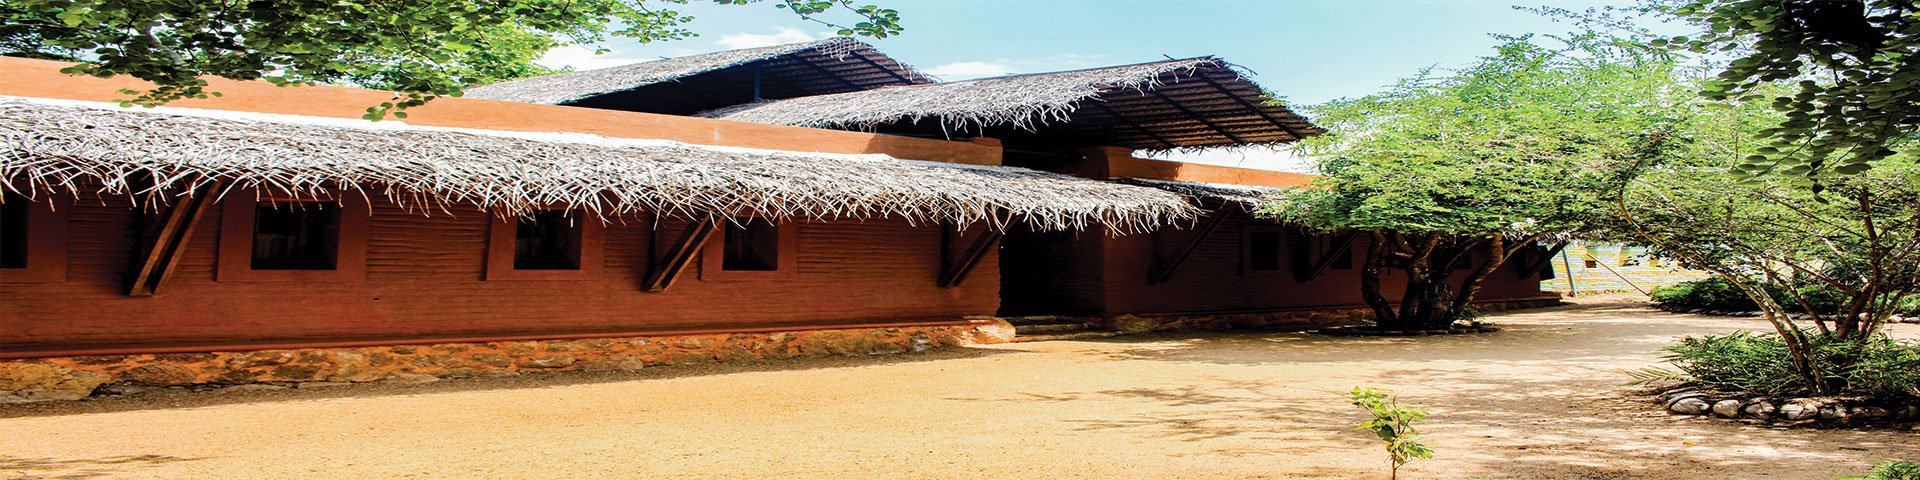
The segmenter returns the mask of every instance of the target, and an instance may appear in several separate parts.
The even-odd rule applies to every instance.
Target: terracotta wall
[[[1003,315],[1067,314],[1092,315],[1219,313],[1363,306],[1359,290],[1359,269],[1366,243],[1364,237],[1354,244],[1354,269],[1329,271],[1304,284],[1292,277],[1293,255],[1282,255],[1280,271],[1241,274],[1242,231],[1251,225],[1272,225],[1239,212],[1215,230],[1165,284],[1151,285],[1147,281],[1156,258],[1171,258],[1195,236],[1195,230],[1169,229],[1147,235],[1112,237],[1086,233],[1076,236],[1015,234],[1002,254],[1007,289],[1020,288],[1020,292],[1006,294]],[[1554,293],[1541,291],[1538,277],[1518,278],[1516,263],[1510,263],[1491,276],[1477,299],[1488,302],[1558,297]],[[1070,251],[1073,258],[1099,257],[1100,261],[1057,262],[1042,270],[1011,262],[1041,250]],[[1388,295],[1397,299],[1405,283],[1391,275],[1382,286]],[[1067,300],[1049,304],[1047,298]]]
[[[128,297],[124,286],[140,234],[139,214],[123,199],[82,198],[68,213],[67,279],[60,283],[0,283],[0,352],[93,348],[118,345],[260,344],[281,341],[372,340],[611,332],[617,333],[944,321],[994,313],[998,304],[997,265],[989,256],[960,287],[936,288],[941,233],[935,228],[909,226],[903,221],[803,223],[797,227],[797,273],[773,280],[702,281],[697,263],[668,292],[646,293],[639,290],[648,262],[650,223],[645,219],[605,226],[604,266],[598,279],[575,281],[482,281],[489,217],[477,210],[422,217],[378,199],[373,200],[364,281],[337,283],[255,283],[214,281],[221,208],[217,205],[203,216],[171,281],[156,297]],[[669,221],[661,227],[677,232],[681,224]]]
[[[1288,188],[1301,187],[1311,182],[1317,176],[1307,174],[1141,158],[1133,157],[1133,150],[1123,147],[1096,147],[1082,150],[1083,160],[1077,163],[1074,173],[1083,177],[1100,179],[1121,177]]]
[[[906,159],[996,165],[1001,163],[1001,149],[996,145],[819,129],[770,125],[701,118],[460,98],[443,98],[410,110],[403,122],[414,125],[539,132],[575,132],[617,137],[673,140],[698,144],[827,153],[880,153]],[[243,82],[213,78],[208,89],[223,93],[221,97],[179,100],[168,105],[176,107],[358,119],[367,108],[389,100],[392,92],[342,87],[278,87],[262,81]],[[58,73],[67,63],[0,56],[0,95],[109,102],[130,97],[117,90],[150,88],[150,84],[128,77],[104,79]]]

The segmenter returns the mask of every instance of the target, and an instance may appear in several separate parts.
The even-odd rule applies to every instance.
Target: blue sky
[[[865,39],[893,57],[946,80],[1083,68],[1213,54],[1252,71],[1255,81],[1299,104],[1372,93],[1382,86],[1427,66],[1458,66],[1490,52],[1494,33],[1565,32],[1572,26],[1513,8],[1512,0],[1157,0],[870,0],[899,11],[906,31],[896,38]],[[690,27],[702,36],[686,40],[649,44],[618,40],[601,45],[612,52],[596,56],[580,47],[555,50],[542,60],[549,65],[589,69],[666,57],[830,37],[832,28],[803,21],[765,2],[739,6],[720,6],[697,0],[682,9],[697,18]],[[1253,167],[1298,170],[1298,161],[1272,152],[1224,152],[1179,159]],[[1547,5],[1578,10],[1609,3],[1590,1],[1543,1],[1519,5]]]

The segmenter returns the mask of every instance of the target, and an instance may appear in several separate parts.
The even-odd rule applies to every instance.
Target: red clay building
[[[1009,339],[1014,332],[1000,317],[1056,316],[1130,330],[1346,319],[1359,302],[1345,237],[1309,235],[1253,216],[1270,189],[1300,186],[1309,176],[1133,158],[1130,149],[1175,149],[1291,142],[1319,130],[1283,107],[1260,102],[1259,88],[1211,58],[939,84],[857,42],[837,40],[699,56],[473,89],[519,102],[454,97],[414,109],[404,124],[356,119],[388,92],[215,81],[221,98],[183,101],[156,111],[103,105],[136,82],[61,75],[55,62],[0,58],[1,179],[7,183],[0,224],[0,359],[0,401],[71,398],[104,389],[257,382],[333,382],[556,369],[632,369],[647,365],[822,354],[864,354]],[[1544,301],[1537,276],[1517,268],[1488,285],[1484,299],[1497,303]]]

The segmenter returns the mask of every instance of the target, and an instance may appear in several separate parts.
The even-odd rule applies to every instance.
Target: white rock
[[[1700,415],[1706,413],[1713,407],[1703,399],[1696,397],[1687,397],[1674,402],[1668,408],[1670,412],[1683,415]]]
[[[1710,410],[1717,416],[1724,418],[1737,418],[1740,413],[1742,405],[1742,401],[1731,399],[1714,402]]]

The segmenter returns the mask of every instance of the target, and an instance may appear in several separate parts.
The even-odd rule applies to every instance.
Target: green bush
[[[1687,337],[1677,344],[1667,347],[1668,359],[1691,381],[1724,391],[1744,391],[1776,396],[1805,396],[1814,393],[1814,387],[1794,372],[1787,346],[1778,335],[1738,332],[1722,336]],[[1820,380],[1832,395],[1856,395],[1897,402],[1920,401],[1920,345],[1883,336],[1861,343],[1842,342],[1818,335],[1811,335],[1811,358],[1825,377]]]
[[[1704,279],[1686,282],[1658,288],[1650,292],[1650,297],[1664,308],[1673,309],[1688,309],[1726,311],[1754,311],[1759,309],[1756,303],[1724,277],[1713,276]],[[1785,291],[1775,286],[1769,285],[1764,287],[1777,299],[1786,299]]]
[[[1920,316],[1920,295],[1910,295],[1902,299],[1896,306],[1893,313],[1899,314],[1905,316]]]
[[[1920,463],[1890,460],[1876,463],[1866,476],[1841,477],[1845,480],[1920,480]]]
[[[1657,288],[1649,293],[1651,298],[1663,308],[1670,310],[1699,310],[1744,312],[1760,310],[1754,302],[1724,277],[1713,276],[1707,278]],[[1849,299],[1845,294],[1820,285],[1809,285],[1795,289],[1801,299],[1817,313],[1830,314],[1840,311]],[[1766,284],[1761,287],[1789,312],[1802,312],[1806,311],[1788,290],[1778,285]],[[1904,297],[1892,313],[1904,315],[1920,315],[1920,294]]]

